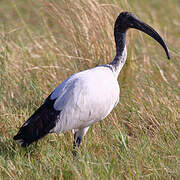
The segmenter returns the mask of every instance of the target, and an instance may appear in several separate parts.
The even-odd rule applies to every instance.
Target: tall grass
[[[85,1],[79,0],[43,1],[12,1],[8,0],[0,2],[0,103],[0,179],[123,179],[180,179],[180,71],[179,34],[180,4],[177,0],[167,0],[166,2],[159,0],[146,1],[90,0]],[[119,13],[124,10],[134,12],[138,17],[155,28],[166,41],[171,53],[171,61],[167,60],[163,49],[153,40],[142,33],[129,29],[127,40],[128,56],[127,62],[120,74],[119,81],[121,89],[120,102],[113,112],[103,121],[92,126],[83,141],[78,159],[74,162],[71,154],[73,137],[71,131],[61,135],[48,135],[43,139],[27,148],[23,149],[11,139],[22,124],[34,111],[57,85],[72,74],[98,65],[110,62],[115,54],[115,47],[113,33],[114,22]]]

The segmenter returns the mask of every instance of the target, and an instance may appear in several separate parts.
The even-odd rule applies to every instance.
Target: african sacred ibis
[[[98,66],[75,74],[69,77],[58,86],[49,96],[45,101],[23,125],[15,137],[13,139],[18,141],[20,145],[24,147],[30,145],[32,142],[37,141],[49,133],[62,133],[73,129],[74,137],[74,147],[79,146],[90,125],[104,119],[113,109],[117,104],[119,100],[119,93],[120,95],[119,85],[117,79],[120,71],[125,63],[127,55],[126,44],[126,33],[129,28],[137,29],[147,34],[156,40],[164,49],[167,55],[168,59],[171,59],[165,43],[158,33],[153,28],[141,21],[134,15],[128,12],[122,12],[117,18],[114,27],[114,32],[116,47],[116,55],[112,62],[108,64]]]

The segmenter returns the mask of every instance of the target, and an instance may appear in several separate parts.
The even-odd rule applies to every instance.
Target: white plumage
[[[91,125],[91,124],[103,119],[109,114],[116,105],[119,99],[119,87],[117,79],[115,75],[112,70],[108,67],[104,66],[99,66],[94,68],[93,68],[73,75],[67,79],[61,84],[57,87],[50,97],[52,99],[56,99],[54,105],[55,110],[62,110],[60,117],[60,120],[55,127],[51,132],[63,132],[72,129],[82,129]]]

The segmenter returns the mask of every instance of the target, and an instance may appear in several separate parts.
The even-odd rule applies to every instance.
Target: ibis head
[[[129,12],[123,12],[117,17],[114,28],[115,36],[117,32],[121,32],[121,33],[125,32],[130,28],[138,29],[139,30],[147,34],[156,40],[164,49],[169,60],[170,58],[170,57],[168,49],[165,43],[159,34],[150,26],[140,20],[133,14]]]

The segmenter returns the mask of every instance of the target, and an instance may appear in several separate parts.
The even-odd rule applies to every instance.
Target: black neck
[[[126,43],[126,32],[119,32],[115,30],[114,34],[115,38],[116,48],[116,56],[122,56]]]
[[[126,59],[126,51],[125,53],[126,49],[126,31],[120,32],[115,29],[114,33],[116,46],[116,55],[114,59],[110,64],[111,65],[112,65],[116,72],[117,70],[118,74],[124,64]]]

